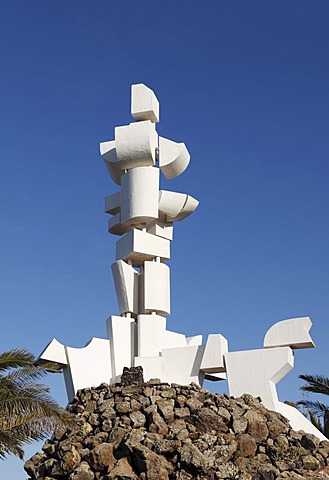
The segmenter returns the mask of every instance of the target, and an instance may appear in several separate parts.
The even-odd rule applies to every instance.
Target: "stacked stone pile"
[[[147,480],[234,479],[244,480],[305,479],[329,479],[329,441],[321,442],[312,435],[293,431],[284,417],[263,407],[259,400],[247,395],[240,398],[234,398],[210,393],[194,384],[189,386],[169,385],[156,380],[144,384],[139,371],[136,377],[127,371],[121,384],[100,386],[79,391],[73,402],[67,407],[76,417],[76,428],[58,430],[52,439],[45,442],[42,453],[38,453],[25,463],[25,469],[32,480],[86,480],[143,479]]]

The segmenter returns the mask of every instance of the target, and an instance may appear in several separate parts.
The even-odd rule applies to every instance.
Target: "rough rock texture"
[[[76,415],[77,429],[68,428],[56,431],[52,439],[45,442],[42,453],[38,453],[25,463],[25,469],[32,480],[110,480],[115,479],[184,480],[197,479],[201,480],[230,479],[249,480],[300,479],[329,480],[329,441],[321,442],[312,435],[293,431],[284,417],[263,407],[259,400],[247,395],[236,398],[212,394],[194,384],[187,386],[162,384],[158,379],[143,384],[141,371],[128,371],[123,376],[123,383],[109,386],[104,384],[98,387],[79,391],[73,402],[68,406],[68,410]]]

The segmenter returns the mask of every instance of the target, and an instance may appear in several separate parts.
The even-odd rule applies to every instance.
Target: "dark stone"
[[[132,367],[130,368],[124,367],[122,376],[121,377],[121,384],[125,386],[129,386],[133,384],[143,384],[144,382],[143,374],[143,370],[141,366],[136,366],[138,367]]]

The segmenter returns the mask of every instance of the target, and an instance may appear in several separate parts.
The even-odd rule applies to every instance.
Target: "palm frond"
[[[298,405],[302,406],[317,416],[320,417],[324,416],[328,411],[329,413],[329,407],[321,402],[315,401],[306,400],[302,400],[297,402],[297,406]]]
[[[307,382],[307,384],[300,387],[301,390],[316,393],[327,395],[329,395],[329,378],[321,375],[300,375],[299,378],[300,378],[306,382]]]

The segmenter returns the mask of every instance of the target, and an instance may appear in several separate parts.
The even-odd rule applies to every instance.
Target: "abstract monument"
[[[302,429],[324,439],[322,435],[298,410],[279,401],[275,386],[293,367],[293,349],[315,347],[309,334],[311,322],[308,317],[285,320],[275,324],[266,332],[263,349],[235,352],[229,352],[227,339],[219,334],[210,334],[204,344],[201,335],[190,337],[166,329],[166,316],[170,314],[170,270],[166,262],[170,257],[170,245],[173,238],[174,223],[183,220],[194,212],[199,202],[188,194],[159,189],[160,173],[167,179],[176,178],[189,166],[190,156],[184,143],[180,143],[158,136],[155,126],[159,119],[159,103],[153,91],[143,84],[132,85],[131,96],[131,114],[135,122],[115,128],[114,139],[100,144],[100,152],[111,178],[118,186],[118,191],[105,199],[105,212],[110,215],[108,226],[109,232],[120,237],[116,245],[116,261],[111,265],[120,314],[111,316],[107,321],[108,339],[92,338],[84,348],[67,347],[53,339],[39,357],[39,361],[52,361],[62,365],[68,397],[71,401],[77,390],[105,383],[115,383],[119,381],[124,367],[142,366],[145,380],[157,377],[164,382],[184,384],[195,382],[201,385],[205,379],[215,381],[227,378],[230,394],[236,396],[246,393],[261,397],[264,405],[285,415],[294,429]]]

